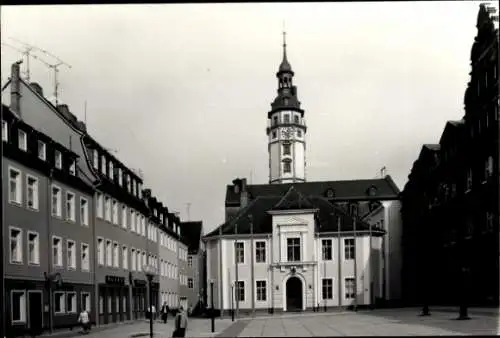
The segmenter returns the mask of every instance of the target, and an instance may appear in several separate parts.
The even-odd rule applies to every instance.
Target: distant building
[[[181,233],[186,240],[188,246],[187,267],[188,288],[187,293],[189,306],[193,308],[197,305],[199,301],[205,302],[204,297],[206,288],[205,281],[203,277],[205,264],[204,259],[205,255],[204,244],[201,239],[203,228],[202,221],[188,221],[181,223]]]
[[[239,312],[268,311],[299,311],[322,307],[347,307],[356,304],[363,306],[377,304],[398,303],[401,299],[400,289],[401,269],[401,229],[399,191],[390,176],[369,180],[306,182],[305,139],[306,125],[293,80],[294,73],[288,61],[284,42],[283,58],[277,74],[278,82],[278,94],[268,115],[269,184],[247,185],[246,179],[236,179],[226,189],[226,222],[205,236],[207,255],[207,271],[208,305],[213,300],[215,307],[226,313],[233,307]]]
[[[499,131],[498,24],[488,11],[486,5],[480,5],[476,26],[478,30],[471,51],[471,77],[464,96],[465,114],[461,120],[447,122],[438,144],[425,144],[414,164],[402,194],[404,235],[403,295],[407,303],[421,304],[425,296],[429,305],[456,305],[458,301],[465,297],[469,304],[478,306],[499,305],[499,236],[499,193],[500,189],[499,174]]]

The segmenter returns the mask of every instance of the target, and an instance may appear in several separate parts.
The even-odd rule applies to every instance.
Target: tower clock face
[[[293,127],[290,127],[282,129],[282,134],[283,138],[288,139],[290,139],[292,136],[294,132],[294,128]]]

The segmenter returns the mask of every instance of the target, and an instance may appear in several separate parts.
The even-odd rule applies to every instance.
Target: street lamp
[[[234,321],[234,283],[235,282],[231,283],[231,316],[233,323]]]
[[[214,280],[212,279],[210,280],[211,298],[211,331],[212,333],[215,332],[215,319],[214,302],[214,293],[213,289],[214,285]]]
[[[468,315],[468,300],[467,298],[469,294],[467,287],[469,280],[468,278],[469,276],[470,271],[468,267],[463,266],[461,270],[462,278],[462,294],[459,311],[459,315],[458,320],[469,320],[470,318]]]
[[[142,269],[146,276],[148,281],[149,287],[149,299],[150,319],[150,337],[152,338],[153,336],[153,321],[152,300],[153,296],[152,287],[152,281],[154,277],[156,274],[156,269],[157,268],[152,265],[144,265]]]

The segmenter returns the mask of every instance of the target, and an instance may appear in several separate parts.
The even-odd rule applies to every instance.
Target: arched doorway
[[[303,307],[302,303],[303,299],[302,281],[296,276],[292,276],[287,280],[286,285],[286,303],[288,312],[293,311],[302,311]]]

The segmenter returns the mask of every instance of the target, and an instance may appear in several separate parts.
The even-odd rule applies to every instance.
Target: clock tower
[[[300,102],[297,95],[297,89],[293,82],[294,73],[287,59],[286,48],[286,33],[283,31],[283,58],[277,73],[278,85],[277,95],[275,99],[271,104],[271,109],[268,113],[268,125],[266,130],[268,137],[269,167],[269,183],[284,183],[305,182],[306,177],[305,166],[306,166],[305,155],[306,146],[305,142],[306,126],[304,118],[304,111],[300,107]]]

